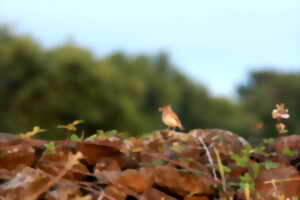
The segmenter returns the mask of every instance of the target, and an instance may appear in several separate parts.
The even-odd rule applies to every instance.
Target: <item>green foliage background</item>
[[[164,127],[161,121],[161,115],[158,111],[158,107],[167,104],[171,104],[182,120],[187,129],[198,128],[218,128],[231,130],[246,137],[254,138],[271,136],[275,134],[274,125],[270,113],[276,103],[286,103],[291,113],[292,118],[288,123],[290,132],[297,133],[300,128],[298,121],[300,114],[300,107],[298,103],[300,96],[300,74],[286,74],[270,71],[253,72],[248,83],[239,88],[239,97],[238,101],[212,96],[207,89],[198,83],[195,83],[177,69],[166,54],[162,52],[155,55],[128,55],[122,52],[116,52],[108,56],[99,58],[89,50],[72,43],[66,43],[51,49],[45,49],[37,41],[25,35],[13,33],[8,27],[0,27],[0,111],[1,115],[0,126],[0,131],[16,133],[30,130],[35,124],[48,129],[48,134],[44,137],[53,138],[60,138],[65,137],[55,125],[69,123],[77,119],[85,120],[84,128],[88,134],[92,134],[98,129],[108,130],[115,129],[126,132],[130,135],[139,135]],[[259,131],[255,129],[255,123],[263,122],[266,126]]]

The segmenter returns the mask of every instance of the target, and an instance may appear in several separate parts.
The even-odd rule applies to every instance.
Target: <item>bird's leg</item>
[[[174,127],[170,127],[170,131],[173,132],[175,131],[175,128]]]

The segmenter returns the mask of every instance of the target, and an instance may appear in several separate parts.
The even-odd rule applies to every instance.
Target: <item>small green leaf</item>
[[[231,172],[231,168],[227,167],[228,166],[223,166],[223,169],[225,173],[227,173]]]
[[[153,164],[156,165],[163,165],[164,163],[164,161],[159,159],[157,159],[153,161]]]
[[[118,131],[117,133],[117,130],[109,130],[111,131],[107,131],[106,134],[108,137],[112,137],[117,135]]]
[[[260,164],[256,162],[253,162],[251,166],[253,170],[254,174],[255,179],[257,177],[258,177],[260,170]]]
[[[263,139],[263,142],[266,144],[271,144],[275,141],[274,140],[273,138],[267,138]]]
[[[240,178],[242,182],[248,182],[248,183],[252,181],[253,180],[249,173],[248,172],[246,173],[242,176]]]
[[[282,149],[282,154],[285,155],[292,157],[293,156],[297,153],[296,152],[292,150],[287,147],[284,147],[283,151]]]
[[[80,141],[81,140],[76,134],[72,134],[70,138],[72,141]]]
[[[97,139],[93,138],[87,137],[89,138],[87,138],[83,141],[93,142]]]
[[[76,126],[83,123],[85,121],[81,120],[76,120],[71,123],[66,125],[58,125],[58,129],[59,128],[67,129],[69,131],[73,131],[73,132],[77,131],[77,127]]]
[[[232,152],[229,152],[229,155],[232,160],[235,160],[240,158],[240,155],[237,154]]]
[[[180,172],[185,173],[191,173],[197,175],[202,175],[202,172],[200,170],[190,169],[186,169],[182,168],[184,169],[179,169]]]
[[[246,167],[248,165],[249,157],[250,159],[249,155],[239,155],[235,153],[230,152],[232,153],[229,153],[230,158],[234,160],[236,165],[242,167]],[[246,154],[246,151],[245,152]]]
[[[46,149],[48,153],[52,154],[56,153],[55,149],[56,147],[55,143],[52,141],[50,142],[46,145]]]
[[[264,153],[265,147],[263,146],[259,146],[261,147],[257,147],[256,149],[253,150],[257,153]]]
[[[100,134],[99,132],[98,139],[103,140],[107,139],[109,137],[104,133],[106,132],[101,132]]]
[[[273,162],[269,161],[267,161],[263,163],[266,169],[271,169],[278,168],[279,167],[278,163]]]
[[[240,184],[236,182],[227,182],[227,185],[236,187],[237,186],[241,185]]]
[[[137,148],[133,148],[132,151],[134,153],[140,152],[144,149],[141,147],[135,147]]]
[[[248,186],[250,190],[253,190],[254,188],[254,181],[253,176],[252,178],[248,172],[246,173],[242,176],[240,178],[241,182],[240,180],[239,187],[240,187],[238,191],[241,192],[243,192],[245,187]]]
[[[139,165],[141,167],[150,167],[152,165],[150,163],[146,162],[140,162]]]
[[[248,163],[249,159],[248,157],[242,157],[238,160],[237,160],[236,164],[241,167],[246,167]]]
[[[185,148],[184,145],[178,144],[174,145],[170,148],[177,153],[181,153],[184,149]]]
[[[181,157],[183,158],[179,158],[179,161],[183,163],[184,164],[188,164],[186,165],[191,164],[189,163],[194,161],[194,159],[190,157]]]
[[[242,154],[247,154],[252,152],[253,151],[253,147],[249,144],[245,145],[245,146],[242,150]]]
[[[215,135],[217,136],[214,136],[210,139],[213,141],[214,141],[220,138],[220,135]]]
[[[238,192],[243,193],[245,188],[247,187],[251,190],[249,191],[252,191],[254,190],[254,186],[255,186],[254,182],[248,183],[250,182],[240,182],[239,184],[240,188],[239,188]]]
[[[125,149],[120,149],[120,152],[125,153],[129,153],[129,150],[124,148]]]
[[[4,150],[0,150],[0,155],[2,155],[6,154],[6,151]]]

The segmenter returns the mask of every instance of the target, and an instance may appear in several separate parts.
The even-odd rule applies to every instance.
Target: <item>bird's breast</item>
[[[165,124],[169,126],[174,127],[178,126],[178,123],[176,119],[171,116],[165,115],[163,115],[163,119],[162,119]]]

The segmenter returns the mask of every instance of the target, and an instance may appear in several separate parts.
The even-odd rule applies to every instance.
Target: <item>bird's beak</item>
[[[158,111],[160,111],[161,113],[162,109],[161,106],[160,108],[159,106]]]

